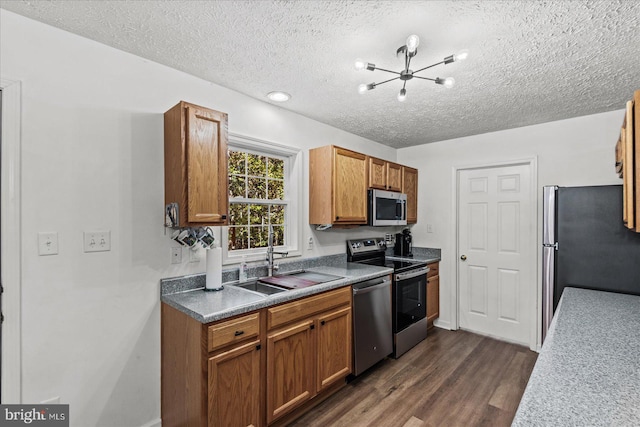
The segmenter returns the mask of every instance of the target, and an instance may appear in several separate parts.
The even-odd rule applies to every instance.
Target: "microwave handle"
[[[402,220],[406,219],[407,209],[406,204],[406,200],[398,200],[396,204],[396,218]]]
[[[396,219],[402,219],[402,215],[404,210],[403,205],[403,201],[398,199],[396,202],[396,210],[395,215]]]

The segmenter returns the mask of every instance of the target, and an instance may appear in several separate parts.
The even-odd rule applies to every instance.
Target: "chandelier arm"
[[[425,80],[434,81],[435,83],[436,79],[424,77],[416,76],[414,74],[413,78],[423,79]]]
[[[414,71],[414,74],[425,70],[436,66],[444,63],[444,61],[442,61],[437,63],[436,63],[432,65],[422,68],[418,70]]]
[[[375,83],[376,86],[378,86],[385,83],[396,80],[397,80],[401,77],[395,77],[397,78],[388,79],[390,80],[383,81],[379,83]]]
[[[378,67],[376,67],[375,70],[378,70],[386,72],[395,74],[399,75],[402,73],[398,72],[389,70],[380,68]]]

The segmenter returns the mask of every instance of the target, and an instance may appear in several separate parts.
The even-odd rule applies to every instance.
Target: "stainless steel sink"
[[[246,282],[233,285],[234,286],[242,288],[248,290],[266,295],[270,295],[288,291],[286,289],[274,286],[269,284],[263,283],[257,280],[252,281]]]
[[[341,279],[344,277],[321,273],[301,270],[288,273],[261,278],[260,281],[270,285],[290,289],[298,289],[316,285],[318,284]]]
[[[341,276],[332,275],[324,273],[314,272],[303,270],[299,271],[290,273],[285,273],[278,276],[289,276],[312,281],[316,282],[318,284],[340,279],[344,278]]]

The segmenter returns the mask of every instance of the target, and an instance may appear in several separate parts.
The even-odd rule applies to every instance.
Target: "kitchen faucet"
[[[288,251],[281,252],[274,250],[274,238],[273,227],[269,224],[268,244],[267,253],[267,257],[266,259],[268,263],[268,275],[270,278],[273,274],[274,269],[277,271],[279,267],[278,265],[274,265],[274,254],[282,255],[282,257],[286,257],[288,255]]]

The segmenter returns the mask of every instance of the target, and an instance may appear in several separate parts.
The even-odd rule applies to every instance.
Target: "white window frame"
[[[235,149],[263,155],[276,157],[284,160],[285,185],[284,204],[288,206],[285,218],[286,240],[285,245],[276,247],[278,251],[288,251],[288,257],[301,256],[302,223],[301,219],[302,213],[301,209],[303,153],[300,149],[260,139],[229,132],[228,147],[231,151]],[[223,265],[241,263],[243,256],[248,261],[264,261],[266,254],[266,248],[260,248],[232,251],[228,251],[228,226],[221,227],[220,239],[223,252]],[[278,204],[277,200],[272,204]]]

